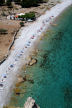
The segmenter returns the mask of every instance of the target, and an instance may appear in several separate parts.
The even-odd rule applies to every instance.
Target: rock
[[[26,76],[22,77],[23,76],[16,76],[18,77],[16,85],[16,87],[18,87],[22,84],[20,83],[25,83],[23,82],[27,81],[27,77]]]
[[[20,83],[24,82],[24,78],[22,76],[18,76],[18,83]]]
[[[18,87],[22,84],[20,83],[16,83],[15,86]]]
[[[53,26],[57,26],[57,24],[50,24]]]
[[[31,66],[37,63],[37,59],[32,59],[29,64]]]
[[[33,84],[34,84],[34,81],[30,79],[28,81]]]
[[[31,61],[31,56],[28,56],[27,59],[29,61]]]
[[[24,105],[24,108],[40,108],[37,104],[36,106],[35,100],[31,97],[28,97],[28,98]]]

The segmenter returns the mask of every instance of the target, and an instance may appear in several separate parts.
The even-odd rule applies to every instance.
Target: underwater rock
[[[29,62],[29,66],[31,66],[37,63],[37,59],[31,59],[30,64]]]
[[[34,81],[31,79],[28,80],[28,81],[33,84],[34,84]]]
[[[28,98],[24,105],[24,108],[40,108],[35,102],[35,101],[32,97],[28,97]]]
[[[16,87],[18,87],[22,84],[20,83],[25,83],[23,82],[27,81],[27,77],[26,76],[22,77],[24,76],[18,76],[17,83],[16,82]]]
[[[23,80],[26,81],[27,81],[26,75],[24,78],[23,76]]]
[[[50,24],[53,26],[57,26],[57,24]]]
[[[16,95],[20,95],[20,91],[22,91],[18,88],[16,88],[15,87],[14,92]]]

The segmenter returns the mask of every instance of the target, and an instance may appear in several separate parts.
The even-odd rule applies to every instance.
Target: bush
[[[5,29],[0,29],[0,34],[7,34],[7,30]]]
[[[31,13],[26,13],[25,16],[26,20],[31,19],[31,20],[35,20],[35,13],[33,12],[29,12]]]
[[[24,15],[19,16],[19,18],[21,18],[23,20],[27,20],[32,19],[30,20],[35,20],[35,13],[33,12],[29,12],[31,13],[27,13]]]
[[[11,1],[12,0],[7,0],[6,5],[10,8],[12,8],[13,7]]]
[[[20,22],[20,26],[23,27],[24,26],[24,22]]]

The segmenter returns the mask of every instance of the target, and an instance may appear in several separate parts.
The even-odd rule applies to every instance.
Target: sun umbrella
[[[2,74],[2,77],[7,78],[7,74]]]
[[[15,66],[13,64],[9,66],[12,68]]]
[[[28,43],[31,43],[29,40]]]
[[[27,46],[24,47],[27,48]]]
[[[0,87],[3,87],[3,84],[0,84]]]
[[[15,61],[18,61],[16,58]]]
[[[22,54],[19,55],[22,56]]]
[[[31,38],[32,39],[34,39],[33,35]]]
[[[24,53],[22,50],[21,53]]]

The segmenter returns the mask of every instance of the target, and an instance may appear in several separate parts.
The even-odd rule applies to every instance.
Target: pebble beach
[[[35,22],[28,26],[23,28],[19,31],[19,36],[16,40],[14,44],[13,49],[10,53],[10,54],[6,61],[0,65],[0,108],[4,108],[2,107],[7,104],[9,101],[11,93],[9,92],[12,90],[14,83],[16,79],[16,75],[18,74],[21,67],[28,62],[28,61],[25,59],[29,56],[32,49],[33,46],[34,48],[34,43],[38,40],[43,32],[45,32],[55,19],[58,15],[60,15],[61,12],[70,5],[72,4],[72,1],[70,0],[66,0],[66,1],[64,0],[64,1],[58,4],[52,8],[50,10],[46,11],[46,13],[38,18]]]

